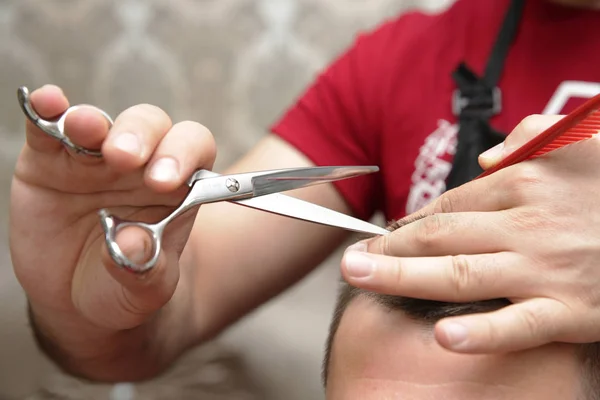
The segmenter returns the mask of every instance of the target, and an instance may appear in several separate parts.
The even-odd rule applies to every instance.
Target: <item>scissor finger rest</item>
[[[124,220],[110,214],[106,209],[102,209],[98,212],[105,235],[105,241],[110,255],[117,265],[138,273],[144,272],[154,267],[158,261],[162,245],[162,239],[165,228],[171,221],[201,204],[217,201],[235,196],[228,186],[227,178],[223,178],[218,182],[200,180],[206,170],[198,170],[188,181],[191,190],[177,208],[169,215],[159,222],[152,224]],[[117,232],[128,227],[138,227],[150,234],[152,242],[152,257],[144,263],[134,261],[127,257],[120,248],[116,240]]]
[[[20,87],[17,92],[18,100],[22,110],[28,119],[41,130],[52,137],[58,140],[68,147],[79,153],[95,157],[103,157],[100,150],[87,149],[72,142],[68,136],[66,136],[64,126],[67,115],[81,108],[90,108],[100,113],[109,123],[112,128],[113,122],[112,118],[104,111],[94,106],[88,105],[79,105],[70,107],[61,115],[54,119],[44,119],[36,112],[31,104],[29,90],[25,87]]]

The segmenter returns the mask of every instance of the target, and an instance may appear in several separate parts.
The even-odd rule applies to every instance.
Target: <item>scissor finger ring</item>
[[[34,109],[30,100],[30,96],[28,88],[23,86],[19,88],[17,93],[20,106],[27,118],[41,130],[52,137],[58,140],[68,147],[79,153],[95,157],[102,157],[101,150],[88,149],[73,143],[65,133],[65,122],[67,115],[81,108],[90,108],[99,112],[109,123],[111,128],[113,124],[112,118],[104,111],[94,106],[88,105],[80,105],[72,106],[57,118],[53,119],[43,119]]]

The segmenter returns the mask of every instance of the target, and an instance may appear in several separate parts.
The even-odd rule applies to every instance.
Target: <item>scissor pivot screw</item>
[[[232,178],[228,178],[226,181],[226,186],[231,192],[235,192],[239,191],[240,187],[240,185],[238,181]]]

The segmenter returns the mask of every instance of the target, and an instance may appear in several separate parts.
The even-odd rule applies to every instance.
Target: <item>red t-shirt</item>
[[[377,211],[383,211],[387,219],[396,219],[419,209],[444,191],[456,142],[457,120],[451,110],[451,96],[457,86],[450,75],[463,60],[478,74],[482,74],[510,1],[506,0],[458,0],[445,11],[434,14],[412,12],[386,22],[372,31],[359,36],[353,45],[330,65],[273,127],[272,131],[299,149],[318,165],[378,165],[381,173],[341,181],[335,184],[359,218],[368,219]],[[499,85],[502,92],[502,112],[490,121],[493,127],[507,134],[528,114],[565,114],[600,91],[600,11],[563,7],[546,0],[527,0],[517,34],[508,55]]]

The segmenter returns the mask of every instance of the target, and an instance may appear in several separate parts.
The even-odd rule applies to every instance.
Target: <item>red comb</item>
[[[494,167],[485,171],[475,179],[478,179],[491,174],[499,170],[523,161],[533,159],[555,150],[574,143],[591,138],[600,132],[600,95],[597,95],[563,118],[558,122],[531,140],[507,157]]]

